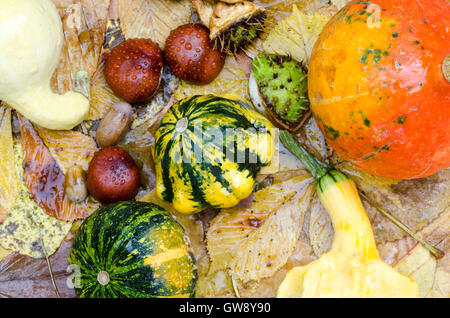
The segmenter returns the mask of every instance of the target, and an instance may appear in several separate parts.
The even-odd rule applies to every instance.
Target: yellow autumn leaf
[[[123,31],[125,38],[149,38],[158,43],[162,49],[170,31],[183,24],[189,23],[192,13],[190,0],[181,0],[177,1],[169,0],[150,1],[146,0],[119,0],[119,15]]]
[[[82,70],[87,72],[91,78],[94,73],[100,59],[104,37],[109,0],[80,0],[75,3],[62,0],[53,0],[60,14],[63,28],[64,40],[59,64],[52,78],[52,87],[55,92],[62,93],[72,89],[73,83],[77,73]]]
[[[450,274],[441,268],[437,267],[437,262],[430,252],[420,244],[417,244],[410,252],[395,265],[395,268],[401,273],[413,279],[417,282],[419,289],[419,297],[446,298],[450,297]]]
[[[331,17],[331,13],[326,15],[316,12],[313,14],[306,14],[302,12],[294,4],[291,16],[277,23],[275,27],[271,31],[262,45],[263,49],[268,53],[291,56],[295,59],[307,65],[309,61],[313,47],[322,30]]]
[[[2,260],[12,253],[12,252],[8,250],[3,248],[0,245],[0,261]]]
[[[222,95],[229,94],[236,95],[245,100],[249,101],[248,86],[248,78],[236,60],[232,57],[227,57],[225,61],[224,67],[215,80],[206,85],[196,85],[184,81],[180,81],[180,84],[177,90],[175,91],[174,96],[178,101],[186,97],[194,95],[202,95],[209,94]]]
[[[44,143],[48,148],[62,170],[65,174],[68,169],[75,165],[82,166],[83,170],[87,171],[89,164],[93,157],[95,152],[99,150],[96,143],[93,138],[77,131],[61,131],[51,130],[36,126],[37,131]]]
[[[22,153],[20,143],[14,143],[15,163],[15,170],[19,180],[19,194],[11,211],[4,223],[0,225],[0,245],[4,248],[25,255],[36,258],[40,258],[44,257],[42,242],[48,255],[53,254],[58,248],[71,227],[71,223],[58,220],[46,214],[44,210],[39,207],[30,194],[23,180]]]
[[[244,282],[272,276],[276,271],[284,265],[296,246],[302,227],[305,214],[313,192],[312,179],[308,173],[304,174],[283,182],[263,189],[254,193],[254,197],[250,206],[245,205],[223,210],[212,220],[206,236],[207,240],[207,247],[211,261],[210,271],[228,270],[234,278]]]
[[[13,206],[18,193],[17,186],[17,180],[15,171],[12,129],[11,124],[11,109],[5,106],[0,106],[0,224],[5,220],[10,210]]]

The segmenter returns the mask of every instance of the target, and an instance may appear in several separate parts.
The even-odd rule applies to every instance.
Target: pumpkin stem
[[[282,130],[280,133],[280,139],[283,145],[293,154],[297,157],[308,170],[312,174],[316,181],[318,181],[329,172],[333,168],[319,160],[308,152],[289,132]]]

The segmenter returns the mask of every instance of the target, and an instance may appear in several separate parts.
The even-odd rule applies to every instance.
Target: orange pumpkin
[[[332,18],[324,29],[314,47],[309,66],[309,94],[313,115],[329,143],[340,156],[354,164],[358,168],[379,176],[400,179],[422,178],[450,166],[450,83],[444,76],[444,61],[450,53],[450,2],[446,0],[374,0],[351,2]]]

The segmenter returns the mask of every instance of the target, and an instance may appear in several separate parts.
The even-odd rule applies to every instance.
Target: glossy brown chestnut
[[[158,45],[149,39],[129,39],[115,47],[111,52],[106,61],[104,73],[107,82],[115,94],[130,103],[143,102],[152,96],[158,88],[162,72],[163,62],[163,55]]]
[[[95,199],[104,204],[129,200],[134,197],[140,184],[140,172],[133,158],[122,148],[115,146],[110,146],[99,151],[95,154],[89,166],[87,174],[87,186],[90,193]]]
[[[166,41],[164,54],[167,62],[173,73],[178,77],[183,80],[189,81],[198,84],[207,84],[216,78],[224,66],[225,60],[225,54],[216,49],[209,39],[209,31],[205,26],[198,24],[186,24],[172,30]]]

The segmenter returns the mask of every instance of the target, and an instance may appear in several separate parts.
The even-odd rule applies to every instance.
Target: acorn
[[[163,65],[163,55],[161,50],[158,45],[149,39],[130,39],[121,43],[112,49],[106,60],[104,74],[108,84],[116,95],[121,98],[130,103],[134,103],[143,102],[150,98],[156,91],[160,83]]]
[[[205,84],[209,83],[215,79],[223,68],[225,61],[225,55],[215,48],[209,38],[209,29],[200,24],[185,24],[171,31],[169,36],[166,41],[164,54],[167,62],[170,68],[175,75],[181,79],[187,81],[197,84]]]

